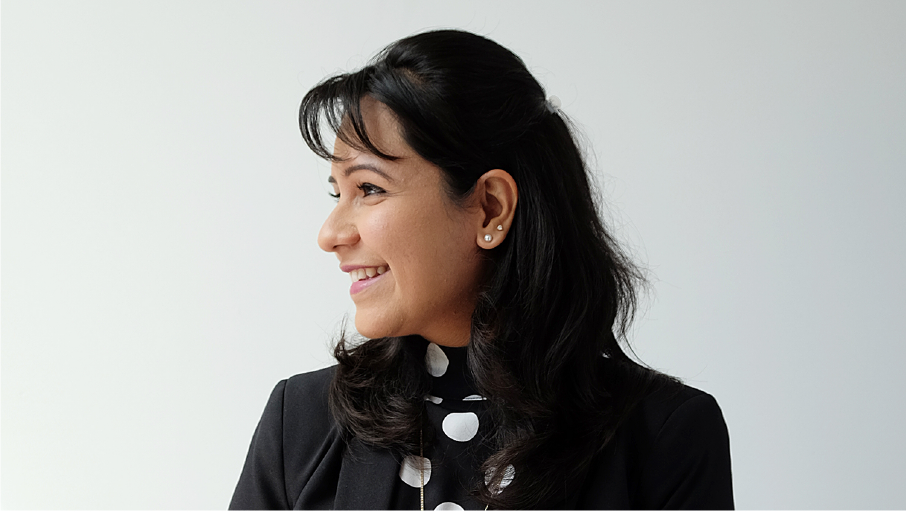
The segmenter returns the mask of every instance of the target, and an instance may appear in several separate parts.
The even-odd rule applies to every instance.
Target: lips
[[[352,282],[350,289],[350,294],[354,295],[364,290],[368,287],[381,280],[382,277],[388,273],[391,269],[385,264],[375,266],[345,265],[341,266],[341,270],[349,274]]]

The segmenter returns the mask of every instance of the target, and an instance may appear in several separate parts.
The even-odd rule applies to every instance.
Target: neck
[[[451,325],[443,324],[434,326],[421,336],[428,341],[444,347],[464,347],[470,343],[472,325],[470,316],[466,322],[460,321],[455,325]]]

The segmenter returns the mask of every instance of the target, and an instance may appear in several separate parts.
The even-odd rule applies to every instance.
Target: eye
[[[386,191],[381,188],[370,183],[362,183],[358,185],[359,189],[363,191],[364,196],[367,196],[384,193]]]
[[[334,200],[339,201],[340,195],[339,193],[332,193],[328,192],[329,196],[333,198]]]

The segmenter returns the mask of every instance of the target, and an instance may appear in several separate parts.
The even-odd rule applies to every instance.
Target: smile
[[[374,284],[381,281],[383,277],[390,273],[390,268],[386,265],[374,267],[362,267],[348,271],[352,282],[350,289],[350,294],[355,295],[370,287]]]
[[[359,281],[366,280],[385,273],[389,268],[385,266],[379,266],[377,267],[370,267],[360,268],[349,272],[351,282],[355,283]]]

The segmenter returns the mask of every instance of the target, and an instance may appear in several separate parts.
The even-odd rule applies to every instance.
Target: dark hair
[[[520,200],[507,238],[488,254],[490,271],[474,312],[466,361],[496,421],[495,450],[480,471],[497,468],[493,482],[499,482],[510,463],[520,476],[498,494],[479,484],[477,498],[492,507],[508,509],[562,506],[595,456],[608,443],[623,418],[652,384],[669,380],[629,359],[617,341],[625,336],[636,306],[636,291],[644,278],[603,226],[580,149],[564,114],[548,108],[545,92],[519,57],[491,40],[463,31],[441,30],[414,35],[391,44],[361,70],[328,78],[310,91],[301,102],[299,122],[305,143],[320,157],[335,159],[321,132],[324,122],[344,143],[393,160],[372,143],[366,130],[359,102],[367,95],[395,112],[405,141],[422,157],[441,168],[453,201],[467,197],[481,174],[496,167],[508,171],[517,183]],[[430,382],[412,339],[386,338],[353,343],[341,336],[334,351],[339,364],[330,391],[331,410],[347,435],[401,453],[418,453],[423,410]]]

